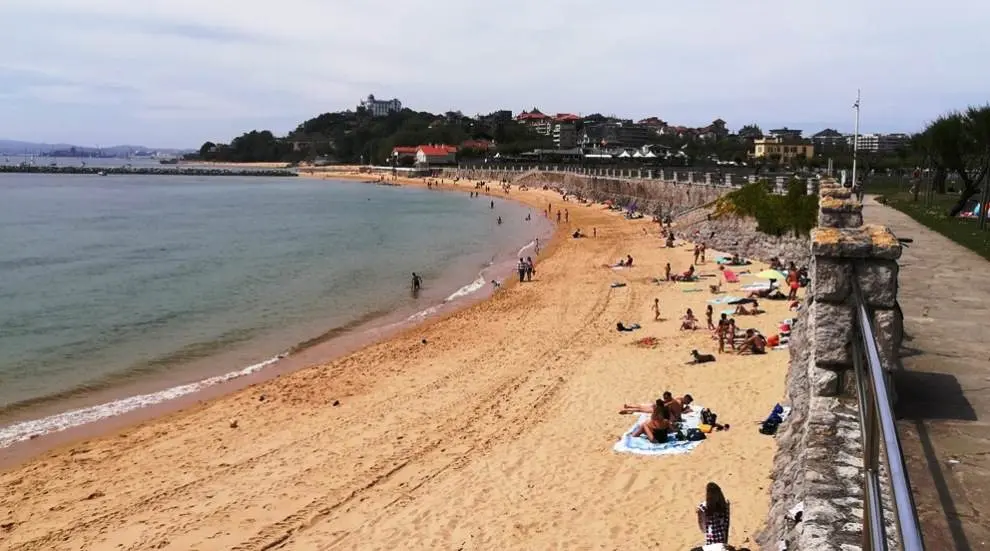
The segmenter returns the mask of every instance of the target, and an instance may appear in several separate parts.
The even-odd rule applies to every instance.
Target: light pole
[[[857,175],[858,138],[859,134],[860,114],[860,91],[858,88],[857,93],[857,99],[853,106],[855,110],[855,118],[854,137],[853,150],[852,173],[852,191],[856,193]]]

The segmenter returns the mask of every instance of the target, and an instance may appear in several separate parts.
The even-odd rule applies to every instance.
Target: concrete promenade
[[[888,226],[898,237],[913,239],[901,255],[898,298],[904,314],[905,339],[902,351],[903,372],[897,378],[899,429],[927,549],[940,551],[953,550],[990,549],[990,275],[990,262],[930,230],[899,211],[879,205],[868,195],[864,203],[864,222]]]

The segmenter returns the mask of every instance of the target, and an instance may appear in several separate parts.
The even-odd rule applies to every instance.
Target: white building
[[[856,149],[860,151],[876,153],[890,153],[901,147],[906,147],[910,139],[910,135],[899,133],[893,134],[861,134],[855,139],[856,145]],[[853,144],[854,136],[847,136],[847,142],[851,147]]]
[[[403,106],[400,101],[394,98],[390,100],[377,100],[374,95],[369,95],[366,100],[360,100],[359,108],[364,108],[374,117],[384,117],[391,113],[401,111]]]

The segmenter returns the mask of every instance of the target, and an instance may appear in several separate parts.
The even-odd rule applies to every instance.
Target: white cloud
[[[237,127],[242,131],[265,124],[280,132],[319,112],[349,108],[367,93],[400,98],[410,107],[436,111],[460,109],[470,113],[537,106],[549,111],[602,112],[637,116],[654,115],[691,125],[722,116],[734,127],[753,120],[769,125],[815,120],[842,128],[848,127],[850,99],[858,86],[864,89],[864,119],[891,129],[912,129],[938,110],[984,100],[990,77],[977,70],[990,42],[982,28],[990,16],[990,4],[945,0],[936,7],[918,0],[805,0],[604,3],[585,0],[502,0],[496,4],[443,0],[425,3],[372,0],[212,0],[5,0],[5,24],[0,61],[0,83],[7,100],[0,111],[10,138],[87,141],[87,136],[58,136],[66,126],[44,118],[46,104],[99,111],[121,141],[183,140],[185,146]],[[43,110],[32,117],[11,115],[22,109]]]

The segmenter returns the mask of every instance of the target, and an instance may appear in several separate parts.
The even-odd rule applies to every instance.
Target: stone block
[[[866,225],[859,228],[839,228],[819,227],[812,231],[812,255],[838,258],[870,258],[895,260],[901,256],[901,246],[894,235],[885,226]]]
[[[862,226],[863,221],[862,214],[862,204],[855,200],[850,198],[841,198],[830,195],[822,195],[819,202],[819,226],[825,227],[842,228],[856,228]],[[826,190],[827,194],[831,190]]]
[[[847,262],[826,257],[816,257],[812,258],[809,275],[813,283],[812,288],[812,295],[816,301],[835,302],[842,302],[848,297],[851,291],[852,271],[852,265]]]
[[[892,260],[878,259],[869,259],[855,262],[856,278],[868,306],[882,308],[893,308],[896,304],[899,268],[898,263]]]
[[[842,391],[842,379],[839,373],[830,369],[824,368],[816,368],[812,380],[812,391],[815,396],[822,397],[832,397],[840,395]]]
[[[831,186],[820,187],[819,196],[823,198],[828,197],[838,199],[852,199],[852,194],[849,189],[838,186],[835,187]]]
[[[815,302],[810,306],[814,334],[813,345],[814,362],[817,367],[827,366],[836,368],[852,366],[851,348],[851,340],[854,334],[853,325],[853,313],[852,306],[844,303],[840,304],[821,302]]]

